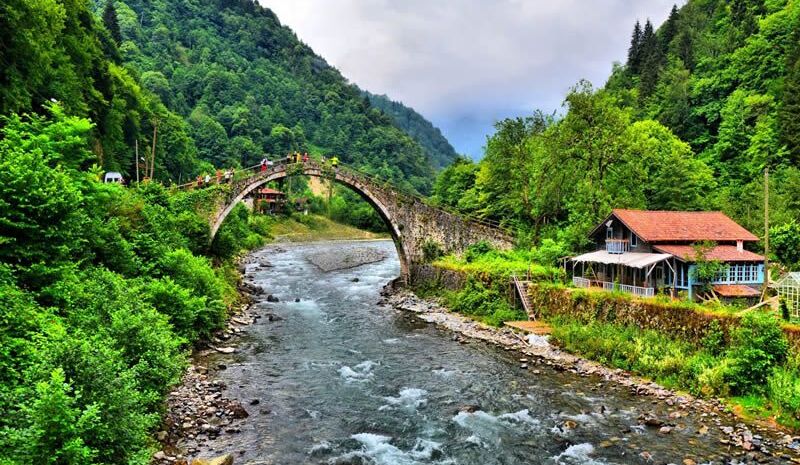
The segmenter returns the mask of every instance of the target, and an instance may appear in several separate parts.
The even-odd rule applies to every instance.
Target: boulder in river
[[[267,297],[267,302],[274,303],[275,303],[279,302],[279,299],[271,294],[270,293]]]

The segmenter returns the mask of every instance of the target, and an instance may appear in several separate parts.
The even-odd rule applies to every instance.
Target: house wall
[[[632,237],[634,236],[633,232],[629,229],[620,221],[612,217],[610,221],[612,221],[611,229],[613,232],[613,239],[620,239],[629,241],[631,252],[648,253],[652,253],[652,245],[636,237],[636,246],[633,245]],[[597,250],[606,250],[606,240],[608,237],[607,227],[602,226],[593,237]]]

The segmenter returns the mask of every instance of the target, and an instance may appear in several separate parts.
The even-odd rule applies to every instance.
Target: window
[[[613,239],[613,229],[611,226],[607,226],[607,231],[606,238],[609,239]]]
[[[638,245],[638,240],[637,236],[633,233],[631,233],[630,242],[631,247],[637,247]]]

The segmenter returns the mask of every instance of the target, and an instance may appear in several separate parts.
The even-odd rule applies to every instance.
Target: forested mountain
[[[441,165],[441,154],[433,151],[429,161],[423,148],[394,124],[391,118],[369,104],[360,91],[282,25],[272,12],[249,0],[221,0],[206,2],[181,0],[49,0],[35,1],[11,0],[2,4],[0,19],[0,112],[42,112],[44,104],[55,98],[67,114],[89,117],[94,124],[93,156],[85,164],[97,163],[132,177],[135,170],[134,154],[137,143],[141,157],[149,151],[155,136],[155,177],[164,180],[186,179],[213,166],[249,166],[266,155],[280,156],[292,150],[338,155],[341,160],[422,192],[429,191],[434,165]]]
[[[143,86],[160,97],[166,106],[187,119],[190,134],[197,148],[198,157],[217,166],[255,164],[266,153],[278,156],[293,150],[336,154],[343,162],[368,168],[372,172],[422,191],[428,190],[432,169],[419,145],[392,124],[391,119],[365,101],[357,87],[348,83],[341,74],[299,41],[292,31],[282,25],[273,13],[250,0],[221,0],[206,2],[183,0],[113,0],[121,38],[119,48],[123,63],[140,73]],[[97,0],[98,11],[106,5],[105,0]]]
[[[764,169],[770,167],[770,213],[776,253],[786,255],[793,237],[800,235],[800,169],[800,2],[783,0],[690,0],[681,8],[674,7],[669,18],[657,31],[649,20],[635,25],[626,65],[616,64],[606,86],[598,91],[584,81],[575,86],[565,100],[566,115],[557,118],[537,112],[531,117],[499,122],[496,134],[489,138],[485,158],[477,165],[462,160],[441,174],[436,184],[433,198],[442,203],[503,221],[536,239],[553,238],[567,248],[580,248],[588,230],[614,207],[661,209],[722,209],[758,235],[763,234]]]
[[[381,110],[386,114],[392,117],[395,123],[422,146],[434,167],[438,169],[446,167],[454,161],[458,156],[455,150],[439,129],[412,108],[408,107],[401,103],[391,100],[387,95],[377,95],[365,92],[372,106]]]

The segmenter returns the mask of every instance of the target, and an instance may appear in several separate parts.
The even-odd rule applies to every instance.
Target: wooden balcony
[[[613,254],[621,254],[630,251],[630,244],[629,240],[621,239],[606,239],[606,252]]]

